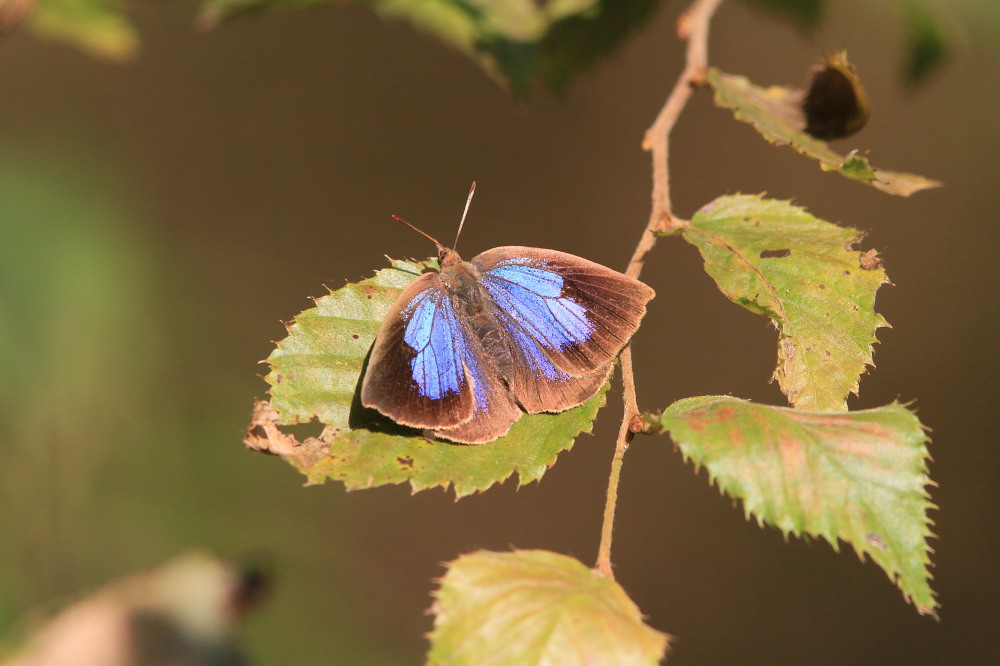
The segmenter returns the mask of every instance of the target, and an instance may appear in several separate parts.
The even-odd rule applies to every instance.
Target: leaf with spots
[[[505,553],[480,551],[465,555],[448,564],[448,571],[441,580],[432,609],[435,619],[427,663],[452,665],[515,664],[526,666],[549,664],[574,665],[608,664],[659,665],[670,637],[646,625],[638,608],[615,581],[603,576],[573,558],[544,550],[524,550]]]
[[[877,169],[871,166],[865,156],[856,150],[844,156],[832,150],[827,142],[806,134],[808,123],[804,110],[808,97],[804,91],[776,86],[764,88],[752,84],[746,77],[727,74],[710,67],[706,79],[715,91],[716,105],[732,110],[736,119],[749,123],[769,142],[776,145],[786,145],[801,154],[816,160],[823,171],[835,171],[848,178],[871,185],[881,191],[900,196],[908,196],[917,191],[940,186],[939,182],[914,174]],[[843,68],[848,68],[845,58]],[[867,118],[867,108],[863,114]]]
[[[848,393],[857,393],[860,376],[871,363],[876,328],[889,325],[873,308],[877,289],[888,280],[873,250],[863,254],[851,248],[863,237],[859,231],[823,221],[789,202],[744,195],[720,197],[697,212],[683,234],[685,239],[699,248],[707,270],[727,298],[756,313],[768,316],[779,331],[777,366],[774,375],[792,405],[806,409],[845,410]]]
[[[655,419],[677,444],[686,460],[706,469],[710,479],[722,491],[742,501],[746,515],[795,536],[821,537],[839,551],[839,539],[849,543],[863,560],[866,554],[877,563],[921,614],[935,614],[937,604],[930,586],[930,520],[926,514],[934,507],[925,488],[932,484],[927,474],[927,434],[915,415],[898,402],[875,409],[846,412],[817,412],[762,405],[726,396],[707,396],[680,400]]]
[[[458,498],[488,488],[517,472],[520,486],[541,478],[561,451],[569,449],[580,432],[589,432],[598,410],[603,404],[608,384],[582,406],[556,414],[523,415],[506,436],[480,447],[426,440],[420,431],[400,426],[375,411],[362,406],[358,397],[363,369],[380,324],[403,289],[424,270],[436,266],[435,259],[422,262],[392,261],[392,268],[380,270],[370,279],[347,285],[315,300],[315,307],[300,313],[288,327],[288,334],[267,359],[271,369],[265,378],[270,385],[271,402],[257,405],[244,442],[251,448],[278,454],[299,469],[313,484],[329,478],[339,480],[351,489],[409,482],[413,490],[453,486]],[[315,419],[325,426],[320,436],[299,442],[279,427],[309,422]]]

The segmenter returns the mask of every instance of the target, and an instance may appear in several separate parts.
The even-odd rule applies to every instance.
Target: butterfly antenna
[[[470,189],[465,207],[452,249],[457,248],[457,243],[466,219],[476,187],[476,183],[474,180]]]
[[[446,249],[440,242],[428,234],[407,221],[395,215],[391,215],[395,220],[407,226],[431,241],[435,244],[440,252]]]

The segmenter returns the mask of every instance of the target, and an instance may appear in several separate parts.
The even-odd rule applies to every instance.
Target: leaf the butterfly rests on
[[[361,401],[403,425],[430,430],[436,436],[456,442],[474,444],[490,442],[504,435],[523,413],[560,412],[582,404],[597,392],[610,374],[612,362],[637,329],[654,290],[635,279],[580,257],[552,250],[513,246],[491,249],[466,262],[455,252],[438,244],[441,271],[424,274],[404,290],[381,325],[362,385]]]

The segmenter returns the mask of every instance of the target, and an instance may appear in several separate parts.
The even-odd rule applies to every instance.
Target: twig
[[[687,40],[685,67],[659,114],[644,136],[642,146],[651,153],[653,181],[651,214],[625,273],[637,279],[642,271],[645,258],[657,241],[657,232],[667,232],[685,227],[689,223],[674,216],[670,199],[668,160],[669,156],[669,135],[690,98],[694,88],[704,83],[707,66],[707,46],[710,21],[722,0],[696,0],[678,19],[677,29],[679,38]],[[636,396],[630,346],[626,345],[620,355],[624,387],[624,411],[611,467],[596,568],[598,572],[610,579],[614,578],[610,556],[614,518],[621,470],[624,455],[634,434],[633,426],[639,413]]]

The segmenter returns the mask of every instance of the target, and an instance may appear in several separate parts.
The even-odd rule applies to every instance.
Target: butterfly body
[[[493,248],[466,262],[455,251],[439,246],[440,271],[423,274],[403,290],[380,327],[362,386],[361,402],[406,426],[430,430],[435,436],[461,443],[477,444],[492,441],[505,434],[523,413],[558,412],[580,405],[596,393],[611,373],[613,359],[636,330],[654,291],[641,282],[588,260],[553,250],[513,246]]]

